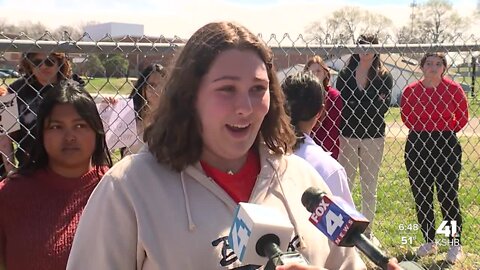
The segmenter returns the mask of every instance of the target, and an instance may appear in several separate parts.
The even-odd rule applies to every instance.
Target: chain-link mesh
[[[273,49],[275,64],[280,80],[293,73],[303,70],[308,59],[315,55],[321,56],[330,68],[331,86],[339,88],[343,103],[340,115],[333,119],[327,109],[326,117],[338,131],[330,131],[315,140],[320,144],[332,134],[339,134],[329,140],[339,143],[338,161],[345,167],[356,206],[369,218],[373,220],[372,232],[388,254],[401,260],[417,260],[428,269],[444,269],[447,264],[444,260],[453,241],[458,238],[461,223],[461,240],[464,256],[452,269],[480,269],[480,236],[476,235],[480,228],[480,149],[480,102],[476,94],[478,87],[477,71],[480,46],[475,40],[468,40],[461,44],[391,44],[367,45],[319,45],[313,41],[288,36],[278,37],[273,35],[263,40]],[[118,40],[108,37],[100,41],[88,40],[88,35],[84,35],[84,41],[57,41],[48,35],[40,40],[34,40],[24,36],[13,38],[2,35],[0,39],[0,65],[1,87],[14,94],[2,96],[0,145],[3,159],[3,173],[21,162],[29,148],[34,142],[33,130],[39,101],[50,86],[43,87],[34,79],[36,75],[25,69],[26,65],[43,70],[55,69],[64,76],[71,76],[85,86],[95,99],[107,130],[108,144],[116,161],[128,153],[137,151],[142,144],[143,125],[151,114],[150,109],[165,80],[164,68],[168,66],[185,41],[180,39],[167,39],[163,37],[156,39],[126,37]],[[410,134],[404,119],[418,123],[433,122],[437,117],[460,109],[459,96],[442,95],[436,102],[431,103],[440,87],[425,90],[423,94],[409,100],[420,109],[409,112],[420,115],[401,115],[406,112],[400,104],[404,87],[423,78],[418,62],[426,52],[443,52],[447,54],[448,68],[445,76],[459,83],[466,97],[469,115],[465,126],[455,135],[451,132]],[[356,83],[355,71],[343,72],[352,53],[381,53],[381,61],[393,80],[390,87],[381,79],[374,90],[364,89],[357,93],[351,86]],[[420,258],[416,256],[417,248],[427,241],[436,241],[437,253]],[[387,87],[388,105],[382,113],[378,92],[379,87]],[[66,53],[66,60],[56,53]],[[71,66],[73,76],[68,72],[67,65]],[[462,117],[453,113],[452,118]],[[446,127],[453,131],[457,127]]]

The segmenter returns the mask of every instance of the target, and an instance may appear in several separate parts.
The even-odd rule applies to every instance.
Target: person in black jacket
[[[0,151],[3,155],[3,163],[1,168],[3,176],[14,168],[13,148],[12,141],[18,142],[18,146],[15,152],[15,158],[18,162],[18,166],[22,166],[26,161],[32,147],[35,142],[35,128],[39,105],[41,101],[47,92],[51,91],[55,85],[64,80],[72,78],[72,69],[67,57],[64,53],[40,53],[33,52],[24,54],[20,64],[21,69],[24,73],[24,76],[13,82],[8,88],[8,92],[16,94],[19,114],[20,130],[0,136]],[[76,80],[82,85],[84,85],[83,81],[80,77],[76,76]]]
[[[393,78],[381,63],[380,54],[368,53],[353,54],[344,68],[339,73],[336,83],[336,88],[340,91],[343,101],[340,143],[339,161],[345,168],[349,181],[350,190],[352,190],[356,173],[358,166],[360,178],[362,198],[362,213],[371,222],[365,233],[374,243],[379,244],[377,239],[372,234],[372,226],[376,208],[377,178],[383,154],[385,130],[385,122],[384,117],[389,108]],[[374,35],[360,35],[358,44],[378,44],[378,39]]]

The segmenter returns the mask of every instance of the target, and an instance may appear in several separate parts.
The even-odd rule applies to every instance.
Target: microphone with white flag
[[[239,203],[236,209],[234,219],[228,239],[229,245],[243,265],[266,265],[265,269],[275,269],[275,266],[291,263],[298,263],[307,264],[305,259],[299,252],[282,252],[282,250],[286,250],[294,232],[293,226],[287,216],[283,215],[278,209],[268,207],[256,204],[244,203]]]

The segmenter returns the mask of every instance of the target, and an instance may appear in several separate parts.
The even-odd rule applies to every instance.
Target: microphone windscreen
[[[301,201],[303,205],[309,212],[313,213],[318,205],[319,202],[319,198],[321,198],[321,195],[325,195],[326,193],[315,187],[310,187],[302,194]]]

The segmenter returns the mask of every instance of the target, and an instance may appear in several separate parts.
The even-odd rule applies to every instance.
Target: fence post
[[[472,64],[471,80],[472,78],[471,87],[471,96],[474,97],[475,97],[475,90],[476,72],[476,64],[477,60],[475,56],[472,56],[472,61],[471,66]]]

